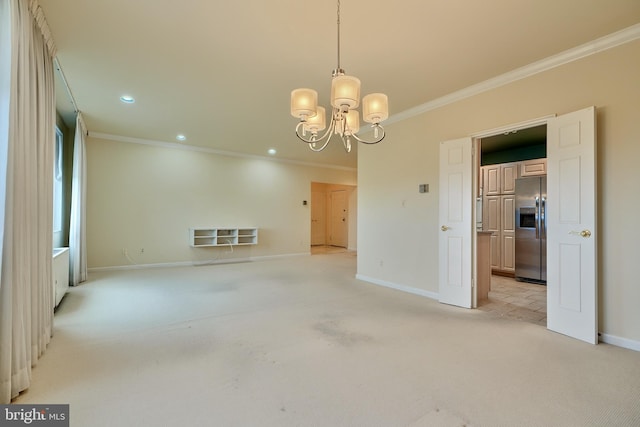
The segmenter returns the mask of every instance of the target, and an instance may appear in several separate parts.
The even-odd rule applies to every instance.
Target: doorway
[[[356,186],[311,182],[311,238],[311,254],[324,253],[332,253],[339,251],[353,250],[355,245],[356,197]]]
[[[522,129],[545,123],[547,127],[547,194],[551,208],[545,214],[547,225],[547,329],[593,344],[598,343],[598,321],[597,302],[598,290],[596,164],[596,109],[592,106],[581,110],[531,121],[513,129]],[[478,219],[478,210],[472,207],[478,186],[478,157],[476,152],[478,139],[499,134],[495,132],[440,142],[439,205],[440,232],[438,241],[440,262],[439,280],[439,302],[466,308],[475,307],[478,293],[490,279],[481,283],[480,267],[489,267],[487,262],[479,265],[478,253],[487,254],[489,250],[477,251],[478,236],[471,224]]]
[[[546,240],[539,231],[538,227],[544,219],[544,214],[535,213],[535,231],[529,240],[524,239],[524,225],[520,224],[518,213],[530,209],[519,206],[540,206],[538,195],[532,195],[530,202],[521,190],[527,182],[536,181],[546,182],[546,142],[547,128],[545,124],[525,128],[503,131],[498,134],[477,139],[478,161],[478,176],[477,199],[482,209],[482,218],[477,223],[478,231],[491,232],[490,254],[491,276],[489,291],[482,296],[478,295],[477,308],[504,318],[514,319],[545,326],[547,318],[547,302],[546,282],[540,278],[546,279]],[[530,270],[536,270],[538,280],[534,280],[533,274]],[[517,184],[522,184],[517,192]],[[540,227],[543,232],[547,227]]]

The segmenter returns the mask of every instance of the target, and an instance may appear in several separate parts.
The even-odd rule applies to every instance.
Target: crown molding
[[[385,125],[405,120],[416,116],[500,87],[519,80],[526,78],[615,47],[640,39],[640,23],[610,34],[565,51],[503,74],[433,100],[393,115],[386,121]]]
[[[93,138],[112,141],[130,143],[182,150],[199,152],[223,156],[251,159],[255,159],[281,163],[304,166],[332,169],[353,172],[358,170],[354,168],[309,162],[305,162],[287,159],[283,159],[265,156],[220,150],[208,147],[197,146],[180,143],[176,143],[117,135],[95,132],[88,132],[88,136]]]

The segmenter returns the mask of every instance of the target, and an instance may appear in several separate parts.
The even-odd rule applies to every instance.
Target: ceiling
[[[347,155],[336,140],[323,153],[313,153],[293,134],[297,121],[289,113],[290,91],[301,86],[317,89],[321,103],[327,105],[332,71],[337,66],[336,1],[306,2],[295,0],[182,0],[39,0],[58,48],[57,59],[90,133],[146,140],[177,143],[176,134],[183,133],[187,138],[184,144],[249,155],[268,156],[267,149],[275,148],[279,159],[355,168],[357,151]],[[341,65],[347,73],[362,79],[362,94],[381,92],[388,94],[391,119],[403,111],[630,26],[640,22],[640,1],[634,0],[382,0],[343,0],[341,6]],[[72,108],[63,85],[59,84],[59,110],[68,118]],[[134,96],[137,102],[127,105],[118,100],[123,93]]]

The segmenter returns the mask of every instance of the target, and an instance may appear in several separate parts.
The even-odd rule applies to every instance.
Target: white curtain
[[[53,224],[53,158],[55,139],[55,101],[53,59],[56,52],[37,0],[3,0],[0,7],[1,77],[0,102],[9,108],[6,112],[4,105],[0,111],[6,117],[0,117],[0,152],[2,179],[0,183],[2,229],[0,283],[0,404],[5,404],[29,386],[31,379],[31,369],[45,350],[53,331],[52,244]]]
[[[75,286],[87,279],[86,241],[86,163],[85,144],[86,128],[83,121],[81,113],[77,112],[76,127],[74,143],[72,185],[71,207],[69,240],[70,268],[70,281],[71,285]]]

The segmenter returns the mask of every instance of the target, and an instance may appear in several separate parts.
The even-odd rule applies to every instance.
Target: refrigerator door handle
[[[540,238],[540,201],[538,196],[536,196],[535,199],[535,234],[536,234],[535,238],[538,239]]]
[[[541,227],[541,235],[543,239],[546,239],[546,198],[542,196],[541,201],[542,199],[541,212],[541,217],[540,221]]]

